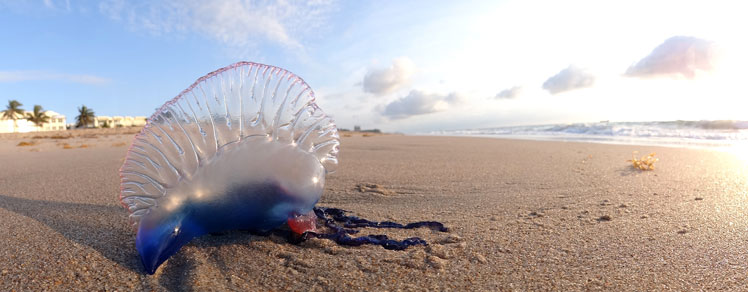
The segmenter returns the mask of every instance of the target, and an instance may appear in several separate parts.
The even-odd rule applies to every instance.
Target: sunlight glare
[[[741,143],[733,146],[728,149],[727,151],[735,157],[742,166],[748,167],[748,143]]]

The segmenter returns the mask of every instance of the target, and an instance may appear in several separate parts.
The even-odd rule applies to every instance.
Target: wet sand
[[[469,138],[380,135],[365,137],[356,134],[342,138],[340,170],[329,176],[320,206],[343,208],[367,219],[405,222],[435,220],[445,223],[452,231],[444,233],[423,228],[411,230],[366,230],[362,233],[382,233],[400,239],[419,235],[431,244],[426,247],[412,247],[404,251],[390,251],[378,246],[343,247],[326,240],[311,240],[297,246],[278,236],[257,236],[242,232],[205,236],[192,241],[150,276],[143,273],[134,244],[134,234],[127,222],[127,213],[117,202],[119,183],[118,171],[132,136],[129,132],[89,135],[93,130],[66,139],[17,134],[0,135],[0,290],[244,290],[374,291],[621,290],[745,290],[748,276],[748,163],[717,151],[633,146]],[[654,171],[635,171],[626,161],[636,149],[642,153],[657,152],[658,162]],[[16,146],[21,142],[36,142],[30,146]]]

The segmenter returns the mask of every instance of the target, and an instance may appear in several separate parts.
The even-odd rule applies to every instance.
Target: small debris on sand
[[[545,214],[538,212],[534,211],[530,213],[529,212],[528,216],[535,217],[543,217],[544,215]]]
[[[428,261],[431,265],[432,266],[437,269],[442,269],[446,266],[447,262],[447,261],[436,256],[429,256],[428,259]]]
[[[462,241],[463,240],[460,236],[452,234],[451,234],[445,238],[442,241],[441,239],[441,243],[449,244],[452,243],[457,243]]]
[[[695,200],[698,201],[703,200],[703,198],[701,197],[696,197]]]
[[[597,220],[597,221],[602,222],[607,221],[611,221],[612,219],[613,218],[609,215],[604,215],[600,216]]]
[[[484,264],[488,263],[487,259],[482,255],[478,253],[474,253],[473,257],[475,261],[480,262],[478,263]]]
[[[396,192],[385,189],[385,188],[378,184],[365,183],[361,183],[356,185],[356,189],[360,192],[364,193],[369,192],[377,193],[388,196],[390,195],[394,195],[397,193]]]
[[[34,142],[28,142],[22,141],[17,144],[17,146],[21,147],[28,146],[32,146],[37,144]]]
[[[442,245],[429,245],[426,249],[430,254],[440,258],[443,259],[448,259],[452,257],[452,255],[450,251]]]

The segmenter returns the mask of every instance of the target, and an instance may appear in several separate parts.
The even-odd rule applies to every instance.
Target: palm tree
[[[95,115],[93,110],[89,108],[88,109],[85,105],[81,105],[83,106],[78,108],[79,114],[76,118],[77,124],[76,122],[76,127],[86,127],[94,121]]]
[[[49,122],[50,117],[46,115],[45,111],[43,110],[42,106],[38,105],[35,105],[32,113],[27,113],[26,116],[26,120],[33,122],[36,126],[38,131],[40,127],[44,124]]]
[[[3,118],[8,119],[12,119],[14,123],[14,132],[16,131],[17,125],[17,120],[19,116],[23,118],[24,110],[20,108],[22,104],[16,100],[9,100],[7,107],[6,105],[6,110],[3,111]]]

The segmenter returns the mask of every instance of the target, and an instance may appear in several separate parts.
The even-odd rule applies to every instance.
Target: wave
[[[675,121],[627,122],[613,122],[603,121],[595,123],[581,123],[521,126],[442,131],[436,131],[429,133],[433,135],[482,136],[551,140],[586,141],[630,144],[685,145],[725,146],[748,143],[748,121],[722,120],[704,120],[696,121],[679,120]]]

